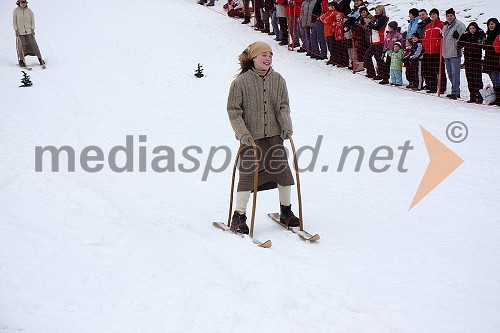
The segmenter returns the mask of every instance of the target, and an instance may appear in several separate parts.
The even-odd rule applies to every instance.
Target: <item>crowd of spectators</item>
[[[453,99],[461,98],[460,72],[464,68],[469,94],[469,103],[483,104],[485,95],[483,73],[486,73],[492,82],[491,92],[486,103],[500,106],[500,26],[497,18],[489,18],[483,30],[477,22],[471,22],[467,27],[457,18],[457,14],[452,7],[444,11],[445,19],[440,20],[440,11],[435,8],[430,10],[413,8],[409,9],[407,30],[403,32],[399,23],[390,19],[383,4],[372,8],[363,0],[229,0],[224,6],[229,16],[243,19],[242,24],[252,23],[255,30],[275,36],[275,40],[282,45],[317,60],[324,60],[328,66],[344,67],[355,72],[366,71],[365,76],[382,84],[403,86],[403,72],[408,83],[405,88],[416,90],[422,90],[430,94],[445,94],[450,82],[452,87],[446,97]],[[213,5],[214,1],[200,0],[199,4]]]

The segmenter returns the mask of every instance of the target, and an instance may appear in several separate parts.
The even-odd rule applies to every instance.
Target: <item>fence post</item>
[[[355,40],[356,39],[352,38],[352,50],[353,48],[352,57],[352,73],[354,74],[356,73],[357,65],[357,50]]]
[[[438,73],[437,88],[437,96],[440,97],[441,93],[441,84],[443,67],[442,44],[443,46],[442,39],[441,38],[441,42],[439,44],[439,58],[440,56],[439,63]]]

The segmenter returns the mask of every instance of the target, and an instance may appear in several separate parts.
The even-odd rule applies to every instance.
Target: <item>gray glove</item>
[[[290,130],[283,130],[281,136],[282,140],[286,140],[288,139],[288,135],[290,135],[290,136],[294,133]]]
[[[247,146],[251,146],[252,145],[250,141],[252,138],[252,136],[248,133],[246,134],[245,134],[241,137],[240,141],[243,145]]]
[[[32,29],[32,35],[35,36],[35,31],[36,30]]]
[[[15,33],[16,37],[19,37],[19,33],[18,30],[15,30]]]

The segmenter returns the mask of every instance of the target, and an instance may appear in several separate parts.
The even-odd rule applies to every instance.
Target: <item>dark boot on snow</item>
[[[483,104],[483,99],[482,95],[478,92],[476,95],[476,104]]]
[[[286,206],[280,205],[281,209],[280,218],[280,223],[285,225],[287,227],[298,227],[300,224],[299,218],[297,218],[294,214],[291,209],[291,204],[290,206]]]
[[[247,234],[249,234],[249,229],[247,224],[246,223],[246,218],[247,220],[246,214],[240,214],[236,211],[235,211],[232,217],[230,230],[236,233]]]

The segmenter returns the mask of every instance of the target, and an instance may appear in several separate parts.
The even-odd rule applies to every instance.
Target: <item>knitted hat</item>
[[[414,32],[416,33],[413,33],[411,37],[415,37],[419,39],[420,39],[420,34],[418,32]]]
[[[401,42],[397,41],[393,44],[396,45],[398,45],[401,49],[402,47],[402,46]]]
[[[363,11],[369,12],[368,8],[364,6],[359,8],[359,13],[361,13]]]
[[[388,25],[392,30],[396,30],[398,27],[398,23],[395,21],[391,21]]]
[[[267,43],[263,42],[255,42],[251,44],[239,55],[238,59],[240,66],[242,69],[250,65],[252,63],[251,60],[261,53],[264,52],[268,51],[272,53],[272,49],[271,48]],[[250,60],[250,64],[249,63]]]
[[[432,15],[433,13],[437,14],[438,17],[439,15],[439,10],[435,8],[434,8],[430,10],[429,15]]]
[[[267,43],[258,41],[251,44],[244,50],[242,54],[246,54],[248,59],[250,60],[255,58],[255,57],[261,53],[266,52],[268,51],[272,53],[272,49],[271,48]]]
[[[446,10],[446,15],[451,14],[455,16],[455,10],[453,8],[449,8],[451,9]]]

